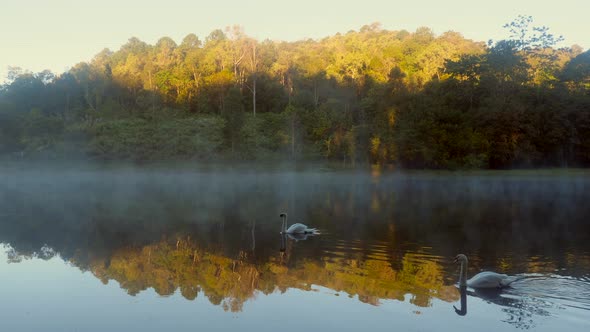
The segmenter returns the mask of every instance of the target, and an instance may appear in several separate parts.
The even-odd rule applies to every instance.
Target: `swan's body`
[[[500,288],[507,287],[515,281],[520,279],[517,277],[512,277],[505,274],[501,274],[493,272],[488,271],[479,273],[471,278],[467,280],[467,270],[468,260],[466,256],[462,254],[458,254],[455,259],[455,262],[460,262],[461,266],[460,280],[459,283],[461,287],[467,286],[473,288]]]
[[[306,225],[299,223],[295,223],[290,226],[285,232],[285,233],[290,234],[301,234],[312,233],[316,231],[316,229],[310,228],[309,229]]]
[[[288,238],[297,242],[299,241],[306,240],[309,238],[307,237],[312,237],[319,234],[320,233],[317,232],[313,233],[289,233],[285,234]]]
[[[487,271],[479,273],[465,282],[467,286],[473,288],[500,288],[507,287],[513,282],[518,279],[515,277],[511,277],[505,274],[501,274]]]
[[[282,224],[281,233],[284,234],[319,234],[319,232],[314,228],[309,228],[305,225],[300,223],[296,223],[287,228],[287,214],[283,212],[280,216],[282,219]]]

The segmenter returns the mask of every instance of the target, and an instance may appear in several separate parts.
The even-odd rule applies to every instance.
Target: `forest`
[[[548,28],[535,26],[531,17],[521,16],[505,26],[510,37],[501,41],[477,42],[451,31],[436,36],[430,28],[422,27],[413,32],[384,30],[378,23],[318,40],[309,39],[292,42],[259,40],[249,37],[239,25],[213,31],[203,40],[191,33],[178,44],[169,37],[160,38],[154,46],[133,37],[116,52],[105,48],[90,61],[77,64],[64,73],[56,74],[49,71],[34,73],[11,66],[5,85],[0,85],[0,158],[14,160],[173,161],[304,161],[335,162],[347,167],[366,165],[392,165],[405,168],[468,169],[475,168],[590,167],[590,52],[576,45],[558,48],[562,38],[551,34]]]

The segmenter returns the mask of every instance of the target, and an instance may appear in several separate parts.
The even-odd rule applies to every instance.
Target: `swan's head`
[[[462,254],[458,254],[454,259],[454,263],[467,263],[468,260],[466,255]]]
[[[282,218],[286,217],[288,215],[285,213],[281,213],[280,216]]]

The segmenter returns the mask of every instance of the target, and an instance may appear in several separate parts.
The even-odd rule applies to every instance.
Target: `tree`
[[[250,74],[252,84],[250,85],[246,84],[246,87],[251,91],[252,95],[252,102],[253,116],[256,117],[256,98],[257,88],[258,64],[259,60],[257,54],[257,41],[252,39],[246,42]]]
[[[529,63],[532,73],[534,83],[539,85],[545,82],[553,80],[557,67],[555,66],[557,54],[553,47],[565,39],[561,36],[556,36],[549,32],[549,28],[545,26],[538,27],[536,26],[530,26],[534,19],[530,16],[527,16],[519,15],[515,20],[510,23],[505,24],[503,27],[509,29],[510,35],[510,40],[514,42],[514,47],[524,53]]]
[[[568,82],[574,86],[589,89],[590,87],[590,51],[586,51],[586,52],[579,54],[566,65],[561,74],[561,78],[566,82]]]
[[[243,99],[240,90],[234,87],[234,88],[229,89],[227,95],[222,113],[222,115],[226,122],[225,131],[230,143],[231,149],[231,153],[234,155],[238,137],[243,126],[244,122]]]
[[[534,28],[530,17],[520,17],[507,26],[512,38],[486,44],[465,39],[460,33],[450,31],[437,36],[430,29],[422,27],[413,32],[384,30],[378,23],[322,39],[291,42],[258,41],[246,35],[240,26],[213,31],[202,41],[194,34],[187,34],[178,46],[170,37],[160,38],[153,46],[133,37],[117,51],[102,50],[90,62],[77,64],[61,76],[48,71],[33,73],[17,68],[10,69],[8,83],[0,87],[0,151],[25,151],[30,146],[41,146],[44,153],[75,140],[80,151],[96,158],[150,159],[198,158],[231,152],[232,157],[271,157],[279,155],[348,162],[397,163],[410,167],[494,167],[562,165],[588,162],[588,119],[590,62],[588,54],[579,47],[555,49],[561,38],[553,36],[546,27]],[[213,128],[223,127],[222,143],[202,129],[208,124]],[[37,136],[32,128],[51,127],[61,120],[61,129]],[[47,137],[51,144],[40,143],[39,137]]]

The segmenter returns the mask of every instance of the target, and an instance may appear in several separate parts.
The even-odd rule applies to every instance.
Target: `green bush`
[[[224,120],[217,116],[193,116],[195,117],[177,118],[162,120],[128,119],[108,121],[97,124],[91,131],[93,136],[89,146],[90,155],[103,159],[161,160],[166,159],[207,159],[219,151],[223,141]]]

